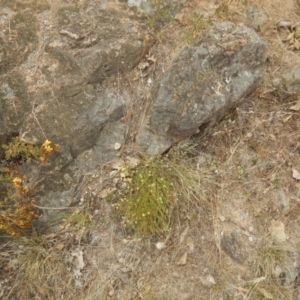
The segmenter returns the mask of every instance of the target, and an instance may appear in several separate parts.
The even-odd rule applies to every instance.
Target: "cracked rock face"
[[[139,18],[126,5],[117,4],[113,1],[106,3],[92,0],[55,2],[43,0],[35,1],[23,0],[16,12],[11,1],[3,1],[3,13],[0,17],[0,56],[0,155],[4,154],[1,146],[12,136],[19,134],[27,143],[41,145],[46,138],[61,145],[60,151],[51,156],[46,164],[42,165],[35,163],[20,166],[20,173],[25,175],[29,185],[34,186],[34,197],[41,206],[67,206],[81,198],[77,188],[83,176],[97,166],[115,158],[119,151],[113,146],[117,143],[123,146],[128,127],[122,119],[130,99],[104,85],[107,80],[113,81],[114,77],[127,72],[139,63],[144,50],[147,28]],[[164,74],[153,93],[155,101],[148,113],[146,122],[142,126],[137,136],[137,141],[148,154],[160,154],[172,146],[175,142],[198,132],[200,127],[211,127],[234,105],[253,90],[259,83],[263,76],[261,69],[265,48],[264,44],[252,30],[243,26],[237,27],[230,23],[222,23],[212,30],[199,47],[186,47],[179,53],[171,69]]]
[[[153,155],[161,154],[170,148],[173,144],[190,136],[201,133],[206,132],[230,110],[254,90],[260,83],[264,76],[262,68],[264,61],[266,48],[264,43],[253,30],[244,26],[235,26],[231,23],[227,22],[218,24],[197,47],[188,46],[182,49],[169,71],[161,78],[157,88],[153,93],[154,103],[148,113],[146,120],[136,138],[137,142],[148,154]]]
[[[100,132],[106,123],[122,118],[122,101],[111,103],[112,91],[104,91],[101,85],[107,79],[132,69],[138,61],[144,46],[145,29],[124,6],[108,6],[103,10],[101,3],[87,0],[85,1],[73,1],[71,5],[63,2],[55,9],[44,1],[39,1],[33,6],[31,1],[24,1],[16,13],[9,1],[4,3],[3,14],[0,18],[1,39],[0,84],[0,107],[2,117],[0,121],[0,141],[14,133],[20,133],[25,140],[38,144],[43,142],[46,137],[62,145],[77,145],[74,150],[75,156],[89,148],[90,141],[82,145],[82,131],[89,136],[95,134],[93,144],[95,144]],[[90,111],[95,109],[98,113],[86,120],[90,115]]]
[[[15,10],[14,1],[4,1],[0,18],[0,57],[0,154],[3,155],[2,146],[13,135],[21,135],[23,140],[29,143],[40,145],[46,138],[61,145],[60,151],[51,157],[47,166],[34,165],[21,167],[20,172],[25,175],[29,182],[34,184],[35,199],[45,206],[66,206],[75,200],[74,189],[83,173],[115,157],[117,152],[112,146],[117,142],[123,145],[127,128],[121,120],[127,100],[114,91],[103,87],[104,81],[129,71],[137,64],[144,47],[144,39],[147,27],[132,13],[125,4],[108,3],[104,7],[102,2],[91,0],[58,2],[42,0],[35,1],[25,0]]]

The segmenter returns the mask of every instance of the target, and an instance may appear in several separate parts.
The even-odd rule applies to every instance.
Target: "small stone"
[[[166,248],[166,247],[165,243],[161,242],[159,242],[156,244],[156,248],[159,250],[163,250],[162,249]]]
[[[206,278],[200,277],[200,280],[203,285],[207,287],[210,287],[216,284],[215,279],[210,275],[209,274]]]
[[[177,272],[173,272],[173,276],[178,278],[179,277],[180,277],[179,273]]]
[[[188,237],[186,241],[186,243],[189,248],[190,252],[193,252],[195,247],[194,244],[194,242],[192,238],[190,237]]]
[[[224,216],[219,216],[220,221],[223,222],[226,220]]]
[[[281,221],[277,221],[273,220],[272,219],[271,224],[269,228],[269,231],[271,235],[274,242],[276,242],[281,243],[286,241],[285,229],[284,225]]]
[[[278,87],[281,83],[281,79],[280,78],[277,78],[273,79],[272,83],[274,87]]]
[[[278,265],[277,264],[275,268],[272,272],[272,274],[275,278],[279,278],[279,277],[282,272],[282,268]]]
[[[294,169],[293,170],[293,178],[297,180],[300,180],[300,172],[298,170]]]
[[[121,143],[117,143],[117,142],[114,144],[114,148],[115,150],[119,150],[121,148],[122,144]]]
[[[221,241],[221,247],[225,253],[229,255],[231,258],[240,263],[243,263],[245,260],[245,256],[242,250],[241,244],[239,240],[239,236],[238,236],[237,232],[233,232],[227,235],[224,235]]]
[[[187,261],[187,257],[188,253],[186,251],[181,257],[177,264],[177,265],[181,266],[186,265]]]

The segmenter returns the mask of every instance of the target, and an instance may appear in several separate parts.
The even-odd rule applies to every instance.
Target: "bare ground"
[[[266,77],[260,88],[221,122],[208,137],[185,142],[177,147],[180,152],[192,146],[198,151],[198,155],[183,156],[190,168],[202,174],[200,184],[203,192],[190,203],[178,203],[170,232],[167,237],[139,237],[129,235],[119,223],[112,205],[99,197],[101,190],[110,186],[113,179],[104,181],[105,175],[111,166],[101,166],[92,174],[86,175],[81,209],[67,217],[58,232],[17,241],[9,241],[1,246],[2,270],[5,275],[1,283],[3,299],[299,299],[300,291],[300,200],[299,181],[293,178],[293,169],[300,171],[299,111],[289,109],[298,101],[298,94],[287,94],[272,85],[273,79],[300,62],[299,52],[290,51],[282,41],[288,34],[286,29],[278,31],[275,25],[280,20],[298,21],[300,10],[296,1],[288,0],[256,1],[260,18],[265,19],[257,30],[268,46],[266,65]],[[204,11],[207,18],[214,15],[216,10],[227,3],[228,11],[221,11],[219,18],[251,25],[246,17],[247,1],[194,1],[188,1],[183,13],[186,20],[166,27],[151,53],[161,63],[155,72],[160,73],[170,62],[170,54],[186,39],[182,29],[190,25],[189,18],[194,11]],[[121,90],[127,89],[129,97],[135,100],[128,107],[128,123],[132,120],[136,109],[143,111],[147,105],[147,79],[134,80],[136,75],[133,71],[120,84]],[[135,148],[130,143],[132,137],[128,135],[128,148],[124,150],[124,155],[136,156]],[[163,243],[165,249],[158,249],[157,242]]]

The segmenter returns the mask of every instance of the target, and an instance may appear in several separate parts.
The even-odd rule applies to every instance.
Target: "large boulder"
[[[59,3],[43,0],[33,1],[25,0],[15,6],[13,1],[1,1],[3,13],[0,17],[0,57],[0,168],[3,155],[2,145],[8,141],[11,136],[20,135],[22,140],[30,144],[41,145],[46,138],[61,145],[60,151],[51,157],[47,164],[40,165],[35,162],[21,166],[19,171],[26,176],[28,185],[32,187],[33,196],[43,206],[66,206],[75,200],[74,191],[82,175],[99,165],[115,157],[118,152],[114,147],[115,143],[124,144],[127,127],[121,120],[125,112],[126,100],[112,84],[124,73],[135,67],[140,60],[145,48],[147,28],[137,15],[132,12],[126,4],[118,4],[113,1],[108,2],[88,0],[63,1]]]
[[[10,2],[4,2],[5,13],[1,18],[0,28],[3,33],[0,37],[1,42],[0,83],[0,102],[1,116],[0,141],[4,141],[6,137],[16,133],[22,134],[22,138],[30,143],[39,144],[47,138],[67,147],[63,150],[65,157],[73,158],[91,147],[96,143],[105,124],[116,121],[122,117],[124,102],[121,98],[112,100],[112,92],[104,89],[101,84],[107,79],[132,69],[138,62],[145,46],[144,42],[146,27],[134,17],[125,5],[106,5],[104,9],[102,4],[94,1],[75,1],[71,4],[61,4],[53,11],[49,11],[50,6],[42,6],[38,8],[43,12],[38,13],[32,9],[32,3],[25,1],[15,13]],[[87,140],[83,140],[83,134],[87,136]],[[91,115],[91,111],[98,112]]]
[[[163,153],[175,143],[189,136],[205,132],[223,117],[230,110],[254,90],[261,82],[264,76],[263,67],[265,56],[266,47],[264,43],[254,30],[244,26],[236,26],[228,21],[217,25],[211,30],[199,46],[186,46],[179,52],[172,66],[162,77],[152,95],[154,99],[153,103],[136,138],[137,143],[150,155],[155,155]]]

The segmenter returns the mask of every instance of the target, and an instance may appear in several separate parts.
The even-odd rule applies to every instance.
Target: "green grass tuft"
[[[166,165],[161,159],[154,159],[156,160],[146,162],[139,166],[132,174],[132,180],[128,191],[121,200],[120,205],[121,211],[123,211],[125,224],[130,227],[135,229],[136,232],[143,235],[152,234],[158,234],[167,231],[170,224],[172,210],[176,202],[176,194],[174,184],[175,179],[171,167]]]
[[[202,174],[195,168],[196,164],[191,161],[187,156],[185,161],[179,158],[190,153],[190,149],[177,147],[171,151],[168,155],[144,161],[135,170],[131,171],[129,184],[126,191],[121,198],[119,202],[114,205],[122,217],[124,225],[129,229],[133,229],[137,234],[145,236],[151,234],[164,235],[168,233],[175,215],[175,211],[189,211],[189,207],[194,204],[198,205],[205,197],[202,185]]]

